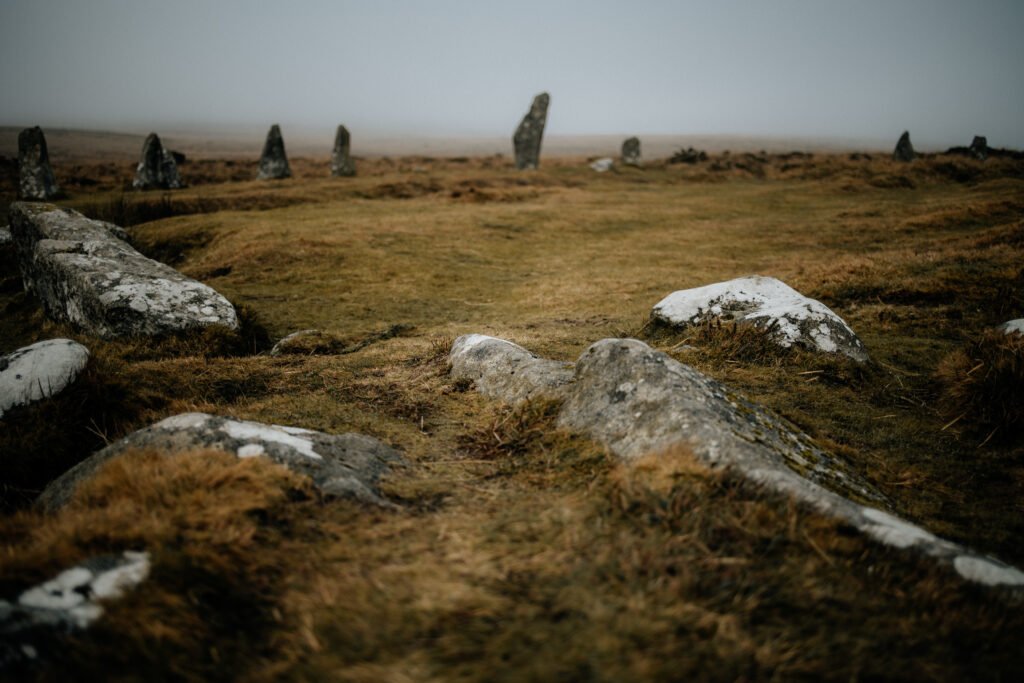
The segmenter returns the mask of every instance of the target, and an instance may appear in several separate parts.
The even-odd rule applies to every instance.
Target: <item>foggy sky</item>
[[[234,0],[0,0],[0,125],[35,125],[119,130],[178,129],[216,125],[347,126],[355,132],[460,135],[510,134],[538,91],[551,92],[550,134],[734,134],[893,139],[908,128],[917,146],[968,144],[973,134],[986,134],[992,146],[1024,147],[1024,3],[1013,0],[962,1],[944,0],[754,0],[615,2],[403,0],[261,2]]]

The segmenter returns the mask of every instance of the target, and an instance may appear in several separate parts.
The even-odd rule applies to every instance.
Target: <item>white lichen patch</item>
[[[244,458],[261,456],[266,454],[265,448],[259,444],[247,444],[237,449],[237,456],[240,458]]]
[[[1016,319],[1008,321],[1000,325],[999,329],[1008,335],[1013,334],[1019,334],[1024,335],[1024,318],[1020,319]]]
[[[935,543],[940,540],[928,531],[895,516],[877,509],[866,507],[862,509],[862,515],[870,521],[861,528],[864,532],[885,544],[899,548],[907,548],[922,543]]]
[[[54,339],[40,342],[17,350],[0,358],[0,416],[12,407],[24,405],[49,397],[59,392],[74,381],[88,362],[89,351],[83,346],[69,339]]]
[[[965,555],[957,557],[954,561],[954,567],[961,576],[968,580],[987,585],[1024,586],[1024,573],[1017,569],[982,557]]]
[[[292,449],[303,456],[316,460],[321,460],[322,456],[313,449],[313,443],[309,440],[290,433],[278,427],[252,422],[228,420],[221,425],[219,429],[232,438],[241,440],[277,443]]]
[[[806,297],[775,278],[759,276],[750,276],[691,289],[677,291],[668,295],[652,309],[652,318],[673,326],[685,327],[716,319],[752,324],[758,327],[771,330],[772,339],[781,346],[787,348],[797,344],[828,353],[841,353],[863,363],[868,357],[865,348],[852,330],[840,317],[819,301]]]

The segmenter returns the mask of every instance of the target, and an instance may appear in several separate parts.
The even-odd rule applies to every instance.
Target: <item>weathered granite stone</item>
[[[577,361],[573,380],[556,388],[564,398],[558,420],[559,426],[579,431],[606,444],[612,453],[628,462],[647,454],[655,456],[676,447],[689,448],[698,458],[712,467],[724,467],[775,492],[790,495],[822,513],[842,520],[870,537],[892,547],[915,550],[947,564],[965,580],[1024,591],[1024,572],[945,540],[913,524],[871,505],[886,505],[886,499],[850,469],[846,462],[821,450],[808,437],[767,410],[736,395],[721,384],[635,339],[606,339],[593,344]],[[486,394],[506,399],[529,395],[529,375],[524,375],[510,388],[477,380],[477,388]],[[541,361],[524,349],[504,341],[512,349],[501,351],[500,341],[485,337],[492,354],[533,363]],[[501,378],[502,370],[484,354],[478,371],[491,382]]]
[[[1013,334],[1017,334],[1024,335],[1024,318],[1007,321],[997,328],[1008,335]]]
[[[103,614],[102,602],[116,599],[145,580],[149,574],[150,562],[148,553],[127,551],[119,555],[108,555],[91,558],[59,574],[49,581],[24,591],[11,602],[0,600],[0,668],[25,660],[46,659],[49,650],[61,636],[86,628]]]
[[[53,339],[39,342],[22,348],[0,357],[0,417],[12,407],[26,405],[57,394],[74,381],[87,364],[89,356],[88,348],[68,339]]]
[[[609,157],[598,159],[590,164],[591,169],[597,172],[606,172],[612,169],[615,161]]]
[[[538,168],[543,133],[550,99],[547,92],[538,95],[534,98],[530,111],[524,116],[513,137],[516,163],[517,169],[534,169]]]
[[[631,137],[622,142],[621,155],[621,162],[626,165],[637,166],[641,166],[641,147],[639,138],[635,137]]]
[[[986,137],[982,136],[974,136],[974,137],[969,147],[969,152],[975,158],[983,161],[987,159],[989,150]]]
[[[904,131],[898,141],[893,153],[893,159],[899,161],[908,162],[913,161],[916,155],[910,139],[909,131]]]
[[[775,278],[759,276],[750,276],[697,288],[673,292],[654,306],[651,315],[653,320],[676,327],[685,327],[715,319],[750,324],[770,331],[771,339],[781,346],[788,348],[795,344],[813,350],[829,353],[841,353],[859,362],[868,361],[868,354],[862,342],[842,319],[821,302],[804,296]]]
[[[487,396],[499,399],[511,404],[543,395],[557,397],[572,379],[572,364],[539,358],[525,349],[509,341],[478,334],[463,335],[455,340],[449,355],[452,378],[472,381],[478,391]]]
[[[268,132],[262,152],[259,165],[258,179],[281,179],[291,177],[290,167],[286,155],[282,135],[278,124],[274,124]]]
[[[344,125],[339,125],[336,134],[332,156],[331,169],[331,175],[337,177],[348,177],[356,175],[355,165],[350,153],[351,142],[350,141],[350,133]]]
[[[302,340],[314,337],[321,337],[325,334],[321,330],[315,329],[306,329],[289,334],[278,341],[267,354],[271,356],[279,356],[288,353],[290,347]]]
[[[41,494],[38,503],[44,510],[55,511],[68,501],[79,483],[92,476],[103,463],[132,449],[156,449],[170,454],[197,449],[218,449],[243,457],[265,456],[289,469],[309,477],[324,494],[335,497],[346,497],[386,506],[392,505],[380,496],[376,485],[389,466],[403,461],[393,449],[374,438],[356,433],[333,435],[305,429],[238,420],[201,413],[186,413],[171,417],[127,436],[83,461],[50,484]]]
[[[180,178],[175,159],[172,153],[162,146],[159,136],[155,133],[150,133],[145,139],[142,150],[141,157],[136,169],[136,173],[133,183],[133,188],[142,190],[149,189],[177,189],[183,186]]]
[[[208,286],[186,277],[168,266],[144,257],[112,233],[109,224],[89,219],[74,211],[47,204],[15,203],[10,206],[11,229],[17,247],[19,264],[26,288],[36,294],[50,318],[70,323],[92,334],[105,338],[151,336],[216,325],[237,329],[238,319],[234,308],[225,298]]]
[[[26,200],[48,200],[58,197],[60,193],[49,161],[46,141],[42,130],[38,126],[22,130],[18,137],[19,197]]]

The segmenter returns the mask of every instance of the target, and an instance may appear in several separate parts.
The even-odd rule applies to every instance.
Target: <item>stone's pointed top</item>
[[[339,125],[336,134],[332,156],[331,169],[331,175],[335,177],[350,177],[356,174],[355,164],[350,155],[351,140],[349,130],[343,125]]]
[[[291,177],[291,172],[285,151],[283,138],[278,124],[273,124],[268,132],[262,152],[259,165],[258,179],[281,179]]]
[[[900,137],[893,153],[893,160],[908,162],[915,158],[916,154],[912,145],[908,131],[904,131]]]
[[[521,169],[536,169],[539,165],[539,158],[543,133],[546,122],[547,111],[550,101],[549,93],[543,92],[536,96],[533,101],[530,110],[523,118],[513,137],[516,168]]]
[[[47,144],[41,127],[36,126],[21,131],[18,137],[19,195],[21,199],[46,201],[58,197],[60,193],[49,161]]]
[[[177,189],[183,187],[174,157],[168,150],[164,148],[158,135],[154,132],[149,134],[144,141],[141,158],[136,170],[136,175],[132,185],[136,189]]]
[[[624,165],[641,166],[641,148],[639,138],[634,136],[627,139],[623,142],[621,150],[621,160]]]

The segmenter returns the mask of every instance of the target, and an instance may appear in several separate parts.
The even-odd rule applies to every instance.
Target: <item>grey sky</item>
[[[962,1],[938,0],[721,0],[714,2],[589,0],[580,2],[411,0],[266,2],[231,0],[0,0],[0,124],[120,129],[179,128],[214,124],[308,126],[347,124],[352,131],[452,135],[510,134],[537,91],[552,94],[548,131],[553,134],[742,134],[893,139],[906,127],[918,146],[967,144],[974,133],[987,135],[992,145],[1024,148],[1024,2],[1013,0]]]

